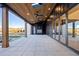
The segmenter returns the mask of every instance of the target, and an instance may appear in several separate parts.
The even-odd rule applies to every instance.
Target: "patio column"
[[[52,37],[53,39],[54,31],[53,33],[54,28],[53,24],[54,22],[52,20]]]
[[[55,23],[55,19],[53,22],[53,31],[54,29],[53,36],[54,40],[56,37],[56,30],[55,26],[56,28]]]
[[[66,21],[65,19],[66,29],[65,35],[66,45],[68,45],[68,13],[65,13]]]
[[[61,29],[61,21],[59,16],[59,24],[58,22],[59,29],[58,27],[59,31],[58,29],[59,32],[59,35],[58,40],[60,41]]]
[[[75,37],[75,22],[73,20],[72,25],[73,23],[72,27],[73,25],[73,30],[72,35],[73,33],[72,37]]]
[[[27,22],[25,22],[25,37],[27,37]]]
[[[56,29],[57,31],[56,26],[56,20],[54,24],[55,28],[55,40],[56,38]]]
[[[2,9],[2,48],[6,48],[9,47],[9,40],[8,27],[8,19],[9,21],[8,16],[8,8],[4,6]]]
[[[35,34],[37,34],[37,25],[35,25]]]
[[[36,33],[35,28],[35,26],[33,26],[33,34],[35,34]]]
[[[34,34],[34,28],[32,24],[31,27],[31,34]]]

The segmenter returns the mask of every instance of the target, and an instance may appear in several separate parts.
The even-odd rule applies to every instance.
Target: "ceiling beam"
[[[47,19],[49,19],[51,14],[52,14],[54,9],[57,4],[56,3],[52,4],[54,5],[52,10],[48,16],[45,21],[47,21]]]

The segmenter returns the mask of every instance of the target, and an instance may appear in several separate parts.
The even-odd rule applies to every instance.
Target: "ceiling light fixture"
[[[51,10],[49,7],[48,10]]]
[[[55,15],[51,15],[50,18],[53,18],[54,16]]]
[[[45,17],[47,17],[46,15]]]
[[[51,21],[51,19],[47,19],[47,21]]]
[[[30,15],[28,12],[27,15]]]
[[[55,10],[55,11],[59,13],[62,12],[63,12],[63,7],[61,6],[57,6]]]

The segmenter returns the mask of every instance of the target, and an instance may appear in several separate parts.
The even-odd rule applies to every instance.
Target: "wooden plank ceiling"
[[[34,8],[32,7],[32,3],[7,3],[6,5],[10,7],[8,8],[10,8],[17,12],[17,14],[21,15],[20,16],[24,18],[24,20],[25,20],[32,24],[42,21],[46,21],[45,20],[51,12],[55,5],[56,4],[47,3],[43,3],[43,5],[42,6],[38,8]]]

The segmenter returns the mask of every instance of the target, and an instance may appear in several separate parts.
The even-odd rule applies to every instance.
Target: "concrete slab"
[[[21,37],[20,39],[16,40],[10,42],[10,47],[8,48],[1,48],[0,46],[0,56],[77,56],[77,54],[72,51],[68,48],[59,43],[53,39],[46,35],[30,35],[26,37]]]

